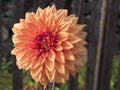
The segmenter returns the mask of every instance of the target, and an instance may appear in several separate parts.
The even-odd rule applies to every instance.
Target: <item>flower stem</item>
[[[56,89],[55,88],[55,82],[53,82],[52,86],[52,90]]]

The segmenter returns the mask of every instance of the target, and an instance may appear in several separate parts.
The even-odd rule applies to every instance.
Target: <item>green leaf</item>
[[[57,87],[55,87],[55,90],[61,90]]]

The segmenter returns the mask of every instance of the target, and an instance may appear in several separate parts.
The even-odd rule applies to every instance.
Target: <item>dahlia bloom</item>
[[[83,46],[87,43],[84,40],[87,34],[86,33],[82,31],[84,29],[85,25],[81,25],[77,24],[78,16],[77,18],[74,14],[67,16],[67,10],[64,9],[56,10],[55,4],[50,7],[48,5],[48,7],[44,9],[38,8],[36,13],[26,13],[25,19],[20,19],[20,23],[15,23],[12,29],[14,34],[12,38],[14,45],[14,49],[12,50],[12,54],[16,55],[17,62],[16,62],[19,69],[22,69],[29,70],[32,77],[35,81],[35,82],[39,82],[46,87],[48,83],[56,82],[59,83],[63,83],[67,80],[68,80],[70,74],[74,76],[80,69],[83,64],[82,63],[85,59],[87,55],[87,51],[85,47]]]

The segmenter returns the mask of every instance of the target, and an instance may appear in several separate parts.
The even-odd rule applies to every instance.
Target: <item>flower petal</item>
[[[42,15],[43,10],[39,7],[38,8],[36,12],[36,16],[39,17]]]
[[[17,29],[21,31],[21,29],[22,29],[26,28],[20,23],[16,23],[16,25],[15,23],[12,29],[14,33],[15,32],[16,34],[18,34],[20,33],[16,31]],[[13,30],[15,29],[15,31]]]
[[[59,31],[65,32],[68,31],[72,24],[72,21],[68,21],[70,22],[67,21],[63,22],[61,25],[60,23]]]
[[[46,75],[51,83],[53,82],[55,75],[55,70],[52,72],[51,72],[47,69],[45,69],[45,71]]]
[[[54,14],[57,12],[56,7],[55,5],[52,5],[50,9],[50,11],[49,15]]]
[[[77,18],[75,14],[72,14],[70,15],[66,18],[65,19],[66,21],[69,20],[67,21],[72,20],[72,25],[73,25],[77,24],[78,18],[78,16]]]
[[[66,41],[65,40],[62,44],[63,49],[69,49],[73,48],[73,46],[70,42]]]
[[[86,25],[74,25],[76,26],[72,26],[68,31],[70,33],[74,34],[78,34],[83,30]]]
[[[60,40],[56,40],[55,44],[56,42],[56,45],[59,45],[63,42]]]
[[[56,24],[60,24],[64,19],[67,15],[67,10],[59,9],[61,10],[58,10],[55,17],[56,23]]]
[[[63,50],[64,55],[66,59],[71,60],[73,60],[74,62],[75,58],[72,52],[67,50]]]
[[[55,64],[56,70],[60,73],[65,74],[65,68],[64,64],[57,62]]]
[[[33,13],[28,13],[30,12],[26,13],[25,19],[28,23],[37,24],[36,17],[35,19],[35,14]]]
[[[59,76],[59,74],[56,74],[55,78],[55,82],[59,83],[63,83],[64,84],[65,83],[65,79],[64,78]]]
[[[41,71],[43,70],[43,66],[40,66],[33,69],[30,69],[30,74],[31,72],[32,77],[37,77],[35,76],[40,75]]]
[[[56,45],[56,47],[54,48],[56,51],[60,51],[64,49],[63,48],[61,45]]]
[[[82,40],[78,37],[72,34],[71,33],[68,39],[68,41],[72,43],[73,44],[78,42]]]
[[[16,43],[30,43],[34,40],[31,39],[33,38],[27,37],[24,35],[18,35],[20,36],[13,35],[12,40]],[[24,38],[24,39],[23,40],[23,38]]]
[[[87,35],[87,33],[85,32],[81,32],[79,35],[79,36],[81,39],[85,39]]]
[[[51,49],[49,53],[48,51],[47,59],[51,61],[54,61],[56,57],[55,52],[52,50]]]
[[[68,39],[69,33],[64,32],[60,32],[57,34],[57,38],[56,36],[57,40],[59,40],[64,41]]]
[[[65,59],[64,54],[60,51],[58,52],[56,52],[56,60],[61,63],[65,63]]]
[[[49,15],[49,18],[47,20],[46,18],[47,26],[53,28],[55,25],[55,19],[54,15]],[[52,31],[56,31],[53,29],[49,29],[50,33]]]
[[[27,21],[23,19],[20,19],[20,23],[27,29],[29,28],[27,24]]]
[[[53,61],[46,60],[45,63],[45,67],[51,72],[54,70],[55,62]]]
[[[61,9],[57,11],[57,15],[60,16],[64,16],[64,19],[67,15],[68,11],[64,9]]]
[[[75,54],[76,53],[78,53],[82,55],[87,55],[87,49],[83,46],[80,45],[80,43],[76,43],[75,45],[74,43],[74,49],[73,47],[70,51]]]
[[[39,56],[38,61],[39,59],[39,64],[41,65],[45,62],[47,54],[45,53],[43,53]]]
[[[68,60],[67,60],[65,65],[67,69],[71,71],[75,71],[74,61],[73,63],[71,60],[71,62]]]
[[[84,40],[81,40],[79,43],[79,45],[83,45],[83,46],[87,44],[88,43]]]

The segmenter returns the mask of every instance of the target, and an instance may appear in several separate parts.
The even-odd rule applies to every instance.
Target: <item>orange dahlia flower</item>
[[[29,70],[32,77],[36,82],[40,82],[45,88],[48,83],[52,83],[53,81],[59,83],[64,83],[66,79],[67,81],[68,79],[70,74],[74,75],[78,72],[82,65],[82,61],[86,58],[87,52],[86,48],[83,46],[87,43],[84,40],[87,34],[81,30],[86,26],[77,24],[78,17],[77,17],[73,14],[69,16],[67,16],[67,10],[63,9],[57,10],[56,9],[55,5],[52,6],[44,9],[38,8],[36,13],[26,13],[25,19],[20,19],[20,23],[16,23],[13,27],[12,31],[13,29],[14,34],[12,39],[15,47],[12,51],[12,54],[16,55],[18,68],[21,69]]]

